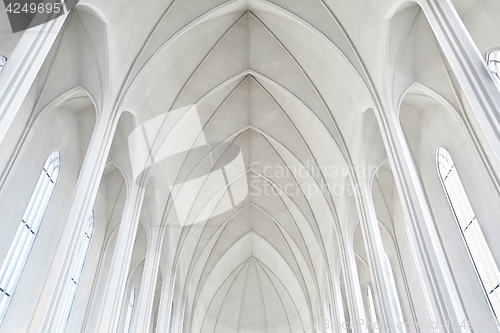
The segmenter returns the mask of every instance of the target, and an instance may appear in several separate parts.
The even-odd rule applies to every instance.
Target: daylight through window
[[[59,323],[58,328],[56,332],[61,333],[65,332],[71,311],[76,295],[77,290],[83,271],[90,246],[93,234],[94,228],[94,211],[89,216],[86,228],[81,238],[80,251],[76,259],[76,263],[74,267],[74,271],[72,276],[69,282],[69,292],[67,296],[66,300],[64,304],[62,314]]]
[[[14,239],[9,249],[8,253],[0,271],[0,322],[2,321],[18,282],[31,250],[40,226],[55,188],[59,176],[60,166],[60,153],[56,150],[47,159],[31,197],[27,208],[21,221]]]
[[[1,55],[0,56],[0,72],[2,72],[4,68],[7,63],[7,58],[5,56]]]
[[[479,278],[481,282],[496,318],[500,312],[500,273],[489,248],[476,216],[465,191],[455,165],[448,151],[445,148],[439,147],[437,153],[438,172],[451,207],[474,265]]]
[[[135,299],[135,288],[136,287],[132,288],[129,299],[127,312],[125,322],[124,333],[129,333],[130,331],[131,324],[132,320],[132,316],[134,307]]]
[[[500,83],[500,49],[496,49],[489,52],[488,51],[487,58],[487,64],[494,76],[497,80],[498,83]]]

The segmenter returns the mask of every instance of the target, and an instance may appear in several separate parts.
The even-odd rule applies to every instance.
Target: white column
[[[102,333],[113,333],[117,331],[119,320],[121,307],[123,302],[126,285],[138,226],[140,213],[144,197],[145,189],[138,186],[136,182],[132,182],[129,189],[114,251],[103,299],[103,303],[100,312],[96,331]]]
[[[344,279],[346,287],[346,296],[348,303],[350,322],[352,328],[352,332],[364,333],[368,332],[366,325],[367,320],[365,314],[358,274],[355,259],[354,250],[352,245],[352,241],[344,240],[345,248],[344,252],[345,258],[343,262]]]
[[[381,331],[398,332],[402,332],[401,326],[398,326],[399,319],[394,301],[395,296],[392,289],[385,256],[385,252],[376,215],[372,197],[366,184],[357,190],[358,208],[361,228],[372,281],[372,285],[375,295],[377,317]]]
[[[342,324],[346,322],[344,311],[344,303],[342,297],[341,287],[339,277],[340,277],[337,272],[332,278],[332,289],[333,287],[332,300],[333,304],[332,331],[337,332],[345,332],[347,331],[342,329]]]
[[[11,55],[9,55],[7,63],[4,69],[0,74],[0,143],[2,142],[19,109],[34,81],[38,73],[61,29],[68,14],[65,14],[49,22],[25,31],[20,39]]]
[[[492,75],[487,67],[485,60],[480,53],[464,25],[450,0],[420,0],[419,2],[439,43],[471,106],[475,115],[495,153],[500,161],[500,92],[494,82]]]
[[[65,290],[60,286],[65,286],[70,274],[71,264],[79,249],[78,240],[83,232],[87,225],[88,217],[94,203],[102,176],[116,126],[118,117],[113,121],[109,115],[101,114],[97,122],[77,183],[75,187],[61,238],[41,295],[38,301],[36,313],[32,317],[29,332],[47,332],[52,331],[52,326],[58,317],[60,300],[65,296]]]
[[[401,127],[395,111],[383,115],[377,114],[382,135],[394,175],[396,184],[415,248],[419,266],[422,270],[424,281],[433,307],[433,311],[438,321],[441,332],[456,332],[462,320],[467,319],[445,255],[421,184]],[[461,332],[471,332],[470,328],[462,328]],[[453,327],[445,325],[450,323]]]
[[[161,255],[163,239],[163,233],[159,227],[153,227],[151,231],[151,235],[148,246],[138,300],[134,310],[134,317],[131,332],[149,332],[150,328],[153,304],[156,289],[157,279]]]
[[[171,283],[168,279],[166,272],[163,277],[162,288],[158,312],[158,320],[156,328],[156,333],[167,333],[169,328],[171,309],[171,302],[172,298],[171,296],[172,288]]]

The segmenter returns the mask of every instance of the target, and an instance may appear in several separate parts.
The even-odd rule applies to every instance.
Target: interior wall
[[[500,31],[500,23],[497,18],[497,13],[500,12],[500,4],[494,0],[475,0],[471,1],[461,0],[452,0],[452,1],[466,28],[482,55],[486,58],[486,53],[492,49],[496,48],[500,48],[500,36],[496,33],[488,33],[490,32]]]
[[[498,264],[500,258],[498,242],[494,240],[496,217],[500,213],[498,205],[499,199],[488,179],[487,173],[469,136],[455,113],[447,109],[427,96],[414,96],[410,94],[402,102],[400,120],[413,156],[413,161],[419,170],[422,184],[443,246],[468,318],[475,322],[491,322],[492,314],[465,245],[438,175],[436,162],[437,147],[444,147],[449,151],[453,158],[460,176],[489,246]],[[420,131],[414,131],[417,123]],[[453,137],[447,133],[454,133]]]
[[[22,331],[27,323],[15,319],[20,315],[29,311],[34,311],[33,307],[42,288],[53,256],[64,226],[67,211],[81,166],[80,140],[86,141],[87,132],[80,135],[78,114],[65,108],[56,108],[45,115],[32,130],[18,158],[13,165],[0,196],[2,198],[1,213],[5,218],[2,227],[0,254],[1,258],[5,258],[26,208],[45,161],[51,152],[58,150],[61,155],[61,173],[42,225],[39,231],[15,293],[8,310],[9,312],[1,327],[5,332]]]
[[[176,107],[197,103],[207,138],[235,142],[248,149],[245,157],[267,166],[302,167],[314,165],[363,167],[367,172],[387,158],[371,99],[374,88],[384,96],[383,104],[400,103],[400,120],[462,299],[476,301],[465,305],[469,319],[480,322],[491,318],[472,266],[463,262],[468,255],[436,173],[436,147],[443,146],[451,152],[496,261],[500,263],[500,243],[495,241],[497,218],[500,213],[500,192],[491,183],[491,173],[484,164],[471,131],[479,129],[461,93],[422,10],[417,5],[399,1],[354,0],[338,4],[327,1],[288,2],[284,1],[209,1],[202,3],[187,1],[129,5],[126,10],[115,10],[120,2],[93,4],[90,0],[71,13],[8,133],[9,140],[0,144],[0,216],[5,216],[0,237],[0,259],[5,257],[46,156],[55,149],[61,150],[62,174],[13,302],[0,332],[23,331],[25,323],[17,319],[24,313],[32,314],[56,248],[85,154],[102,107],[115,98],[119,108],[142,110],[137,116],[144,121]],[[302,320],[320,321],[330,305],[329,281],[339,258],[337,230],[352,235],[364,306],[368,320],[366,288],[371,282],[363,240],[352,200],[326,190],[316,195],[287,195],[277,191],[271,196],[254,198],[243,203],[253,208],[224,215],[216,226],[228,231],[234,224],[228,216],[235,213],[238,224],[225,240],[237,242],[244,220],[250,221],[251,244],[265,244],[250,254],[259,265],[269,259],[270,272],[277,268],[283,269],[274,282],[286,280],[283,270],[295,268],[291,300],[301,299]],[[127,140],[136,120],[131,113],[125,113],[118,125],[95,203],[96,229],[68,329],[94,332],[97,323],[127,195],[127,184],[134,182]],[[430,321],[407,235],[405,220],[390,167],[383,166],[377,174],[372,192],[384,246],[392,264],[405,320]],[[190,330],[196,311],[197,283],[204,273],[197,262],[201,244],[215,244],[216,232],[170,230],[167,252],[161,258],[166,274],[157,281],[152,320],[154,324],[162,287],[174,289],[174,316],[171,331]],[[500,34],[485,33],[500,28],[495,12],[500,6],[495,0],[452,0],[481,53],[500,46]],[[118,330],[122,330],[129,292],[135,285],[137,302],[146,252],[148,228],[162,216],[143,213],[136,237]],[[344,176],[308,175],[301,177],[269,177],[269,185],[343,186]],[[0,44],[0,54],[10,55],[20,35],[15,33]],[[221,254],[232,247],[225,244],[219,248],[212,267],[230,267]],[[401,7],[389,21],[386,14],[397,4]],[[7,27],[6,15],[0,16],[0,30]],[[157,202],[152,200],[142,210],[151,210]],[[426,88],[407,90],[416,82]],[[140,15],[131,19],[131,13],[143,7]],[[251,171],[264,174],[263,167]]]

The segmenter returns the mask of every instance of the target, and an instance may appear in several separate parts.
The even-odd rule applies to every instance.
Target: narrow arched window
[[[374,301],[373,294],[372,290],[371,290],[370,286],[367,286],[367,294],[368,308],[370,320],[370,325],[369,325],[373,333],[378,333],[380,332],[379,328],[379,324],[377,318]]]
[[[60,174],[60,153],[56,150],[47,159],[29,202],[26,210],[21,221],[14,239],[9,249],[8,253],[0,271],[0,322],[2,321],[26,263],[44,216],[46,212]]]
[[[61,333],[65,332],[71,311],[76,295],[77,290],[83,271],[93,235],[94,227],[94,212],[92,212],[88,219],[86,228],[80,239],[80,250],[76,259],[72,276],[69,282],[69,291],[63,306],[62,314],[59,321],[58,327],[56,332]]]
[[[124,333],[129,333],[131,325],[133,312],[135,300],[135,287],[133,287],[131,291],[128,304],[126,317],[125,320]]]
[[[500,49],[496,49],[489,52],[488,52],[486,60],[489,68],[494,76],[497,80],[498,83],[500,83]]]
[[[466,245],[480,281],[487,296],[487,298],[496,318],[500,313],[500,273],[481,229],[475,213],[468,198],[454,163],[448,151],[444,148],[440,147],[437,151],[437,156],[438,172],[450,205]]]
[[[0,56],[0,72],[2,72],[4,68],[7,63],[7,58],[5,56],[1,55]]]
[[[394,276],[390,262],[388,257],[386,253],[385,257],[386,257],[387,268],[387,272],[390,280],[392,292],[393,292],[394,298],[395,307],[396,309],[399,322],[397,326],[401,328],[401,332],[407,332],[405,322],[403,315],[401,306],[400,304],[399,295],[397,291]]]

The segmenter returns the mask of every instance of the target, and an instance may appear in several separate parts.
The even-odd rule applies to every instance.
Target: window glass
[[[131,324],[132,320],[132,316],[134,307],[135,297],[135,287],[133,287],[131,291],[129,299],[127,312],[125,322],[124,333],[129,333],[130,331]]]
[[[500,49],[496,49],[489,52],[488,51],[487,58],[487,64],[494,76],[497,80],[498,83],[500,83]]]
[[[438,173],[452,210],[479,278],[496,318],[500,312],[500,273],[492,254],[488,246],[476,216],[465,191],[455,165],[448,151],[444,148],[440,147],[437,152]]]
[[[77,288],[81,278],[83,271],[90,246],[93,233],[94,229],[94,213],[92,212],[89,217],[85,231],[81,237],[81,241],[80,250],[76,259],[74,267],[74,271],[71,278],[69,282],[69,292],[64,303],[63,308],[58,327],[56,332],[61,333],[65,332],[73,304],[76,296]]]
[[[5,56],[1,55],[0,56],[0,71],[1,73],[4,68],[7,62],[7,58]]]
[[[56,150],[47,159],[44,166],[19,226],[16,234],[0,271],[0,322],[3,320],[9,304],[26,263],[42,221],[47,209],[59,177],[60,165],[60,153]]]

